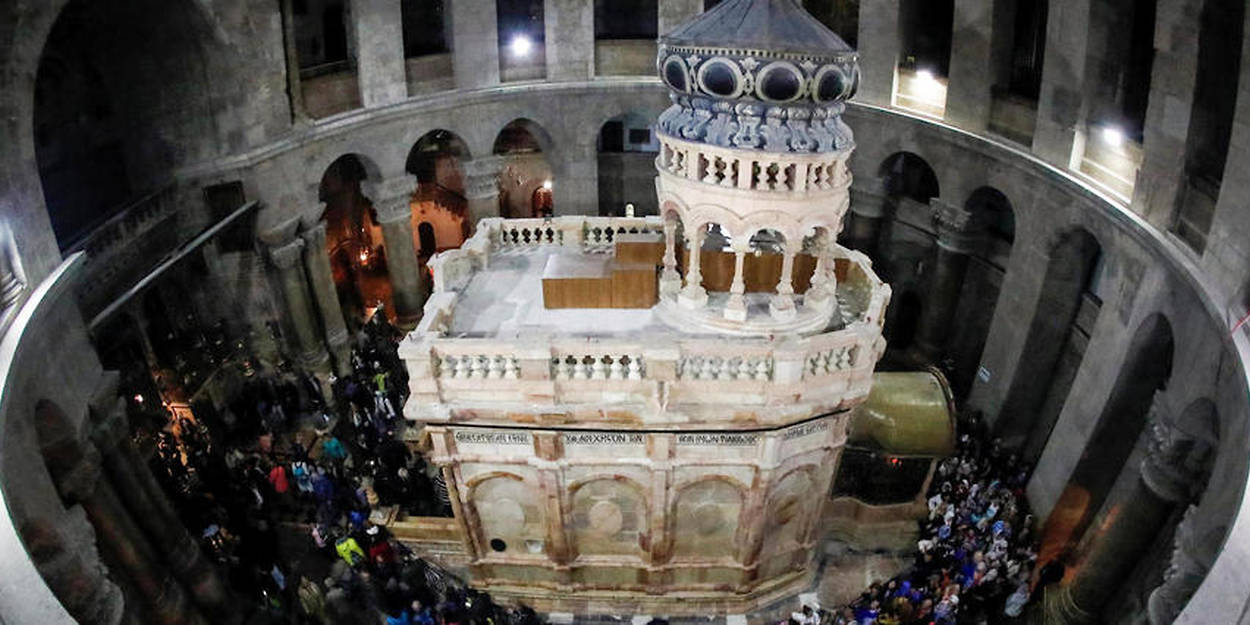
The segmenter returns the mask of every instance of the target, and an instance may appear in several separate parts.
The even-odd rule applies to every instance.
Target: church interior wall
[[[1077,227],[1087,229],[1100,243],[1110,286],[1098,315],[1079,318],[1082,335],[1065,347],[1055,376],[1073,379],[1029,489],[1030,500],[1041,517],[1054,505],[1095,428],[1137,326],[1152,313],[1164,314],[1175,333],[1176,354],[1171,381],[1158,400],[1176,408],[1206,396],[1217,403],[1221,426],[1218,460],[1200,507],[1210,535],[1250,536],[1250,515],[1239,511],[1244,488],[1250,421],[1240,352],[1228,344],[1227,319],[1250,306],[1250,213],[1243,208],[1250,191],[1250,174],[1238,165],[1250,157],[1250,64],[1243,63],[1228,162],[1206,249],[1199,255],[1178,247],[1172,235],[1146,232],[1131,211],[1044,165],[1058,121],[1076,115],[1061,102],[1040,104],[1038,148],[1033,154],[901,114],[853,104],[846,115],[860,142],[851,166],[861,186],[879,179],[876,167],[893,152],[914,151],[935,169],[943,201],[961,205],[977,187],[991,185],[1009,197],[1016,219],[1015,244],[1006,258],[973,258],[957,303],[956,316],[966,321],[947,343],[972,407],[995,422],[1020,371],[1032,313],[1042,299],[1050,244],[1059,233]],[[105,73],[110,84],[136,83],[114,103],[137,132],[127,144],[127,169],[138,189],[176,178],[182,206],[175,237],[183,241],[211,220],[198,194],[204,185],[232,179],[243,180],[247,197],[262,202],[256,232],[274,232],[295,219],[309,225],[319,218],[317,183],[328,164],[344,153],[361,153],[379,166],[367,194],[380,203],[416,185],[402,169],[409,147],[430,128],[445,128],[463,137],[474,155],[488,155],[498,130],[514,118],[528,116],[551,133],[552,149],[546,149],[559,214],[598,214],[602,206],[600,174],[616,167],[595,153],[596,133],[610,110],[658,111],[667,104],[653,79],[589,81],[591,77],[643,66],[633,46],[615,62],[579,27],[547,23],[548,38],[575,55],[552,63],[552,49],[536,47],[544,76],[580,82],[534,82],[475,92],[443,92],[466,78],[460,68],[477,50],[408,59],[402,86],[410,98],[392,106],[351,110],[341,101],[326,106],[344,113],[324,120],[294,124],[287,98],[278,9],[257,13],[235,3],[187,4],[175,8],[191,21],[203,58],[171,60],[169,96],[152,97],[151,76],[166,75],[162,69],[142,74],[141,48],[126,49]],[[5,90],[0,95],[0,126],[9,140],[0,149],[0,207],[31,287],[50,274],[61,258],[49,223],[35,161],[32,93],[42,46],[63,3],[4,9],[0,25]],[[56,402],[71,416],[83,416],[100,366],[90,359],[40,362],[6,387],[6,430],[12,429],[3,468],[9,476],[38,459],[7,452],[33,435],[21,417],[39,389],[58,388]],[[222,289],[231,312],[259,329],[283,307],[262,253],[214,249],[205,251],[213,289]],[[896,297],[911,290],[925,303],[925,268],[938,245],[928,206],[906,202],[884,225],[882,268],[895,282]],[[887,104],[894,66],[884,62],[897,30],[888,2],[865,2],[859,29],[866,81],[860,101]],[[1086,49],[1091,29],[1062,33],[1052,28],[1046,58],[1072,62],[1049,73],[1097,83],[1112,52],[1092,48],[1093,60],[1068,58]],[[31,354],[91,354],[81,321],[65,309],[48,313],[42,333],[29,335]],[[1250,565],[1250,548],[1231,540],[1221,553],[1197,609],[1230,610],[1220,591],[1243,582]],[[23,505],[51,506],[47,480],[18,484],[2,477],[12,513],[20,520]],[[341,99],[356,93],[358,77],[335,75],[331,91]],[[642,179],[640,162],[620,164],[620,177]],[[1130,460],[1108,499],[1121,492],[1136,463]],[[142,31],[144,17],[115,16]],[[749,483],[750,476],[725,467],[728,476]],[[660,22],[665,24],[671,3],[661,1]],[[1069,52],[1050,52],[1080,38]],[[479,470],[463,464],[466,480]],[[1228,294],[1208,303],[1211,293]],[[1250,38],[1242,55],[1250,59]]]

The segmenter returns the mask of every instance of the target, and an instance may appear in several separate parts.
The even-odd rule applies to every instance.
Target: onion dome
[[[796,0],[727,0],[659,39],[657,70],[670,91],[674,105],[659,118],[659,130],[672,136],[719,146],[779,152],[829,152],[849,150],[854,146],[851,131],[839,120],[847,99],[853,96],[859,84],[857,53],[838,36],[805,11]]]

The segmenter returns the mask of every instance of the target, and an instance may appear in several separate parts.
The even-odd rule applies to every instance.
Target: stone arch
[[[652,215],[658,212],[656,195],[654,191],[655,157],[660,148],[653,129],[653,118],[633,110],[604,120],[598,128],[596,144],[599,214],[603,216],[621,216],[626,214],[625,204],[632,204],[636,216]]]
[[[646,490],[636,481],[626,476],[613,474],[592,476],[572,483],[568,490],[569,519],[567,525],[572,537],[573,547],[578,555],[610,555],[643,557],[649,550],[649,511]]]
[[[889,155],[878,167],[877,174],[882,180],[887,196],[895,198],[905,197],[920,203],[927,203],[932,197],[940,197],[940,186],[935,171],[927,160],[913,152],[903,151]]]
[[[518,118],[505,125],[496,136],[492,152],[504,159],[499,184],[500,215],[507,217],[534,217],[537,208],[554,208],[551,191],[555,183],[552,166],[546,155],[554,146],[550,134],[538,123],[526,118]],[[542,206],[534,205],[537,199]]]
[[[746,486],[732,477],[721,475],[707,475],[674,486],[672,515],[669,524],[672,545],[671,556],[675,559],[699,559],[740,558],[741,550],[740,536],[741,516],[745,501]]]
[[[1014,209],[1006,194],[994,186],[983,186],[974,190],[964,202],[963,209],[972,216],[973,228],[980,230],[973,245],[969,249],[972,259],[952,258],[965,266],[963,278],[957,292],[958,300],[952,304],[954,317],[960,322],[954,325],[944,353],[949,363],[948,378],[961,401],[970,391],[987,342],[990,325],[1001,294],[1002,278],[1013,254],[1016,228]],[[938,251],[938,261],[943,261],[943,253]]]
[[[470,502],[479,521],[479,544],[486,558],[493,552],[510,553],[535,553],[544,551],[546,534],[545,511],[542,504],[543,498],[537,488],[521,476],[506,472],[491,472],[472,478],[466,482]]]
[[[464,190],[463,181],[456,185],[444,184],[435,170],[437,163],[432,161],[444,156],[452,161],[458,175],[461,161],[473,158],[468,144],[456,133],[441,128],[432,130],[424,134],[414,143],[405,160],[405,171],[417,177],[419,183],[436,182],[463,195]]]
[[[1078,314],[1084,307],[1096,315],[1100,304],[1089,296],[1102,252],[1099,240],[1085,228],[1077,227],[1058,232],[1048,243],[1048,260],[1040,294],[1029,325],[1020,361],[1003,403],[996,428],[1008,443],[1020,446],[1026,462],[1036,460],[1040,455],[1065,402],[1081,358],[1068,344],[1079,339],[1087,340],[1087,334],[1079,326]],[[1065,363],[1062,358],[1075,359],[1077,363]]]
[[[983,186],[974,190],[964,203],[964,208],[970,213],[984,226],[988,237],[992,240],[998,240],[1006,243],[1010,247],[1015,241],[1015,213],[1012,203],[1003,192],[993,186]]]
[[[1174,353],[1172,325],[1162,313],[1153,313],[1145,318],[1135,330],[1108,399],[1097,420],[1093,432],[1084,445],[1082,454],[1048,520],[1042,548],[1053,551],[1077,544],[1101,508],[1145,428],[1158,392],[1165,388],[1171,376]]]
[[[468,236],[472,225],[469,220],[463,163],[471,157],[468,145],[458,134],[442,129],[436,129],[427,133],[415,142],[406,159],[405,171],[415,177],[416,183],[411,205],[414,242],[419,258],[424,259],[436,251],[459,247]],[[423,238],[422,229],[429,230],[433,241]]]
[[[367,181],[378,181],[381,175],[377,165],[369,158],[356,153],[348,153],[335,158],[325,169],[318,186],[318,198],[326,206],[319,218],[326,223],[326,245],[339,302],[348,321],[361,322],[371,308],[381,302],[388,312],[394,312],[391,284],[386,266],[386,251],[379,219],[372,198],[367,197]]]
[[[53,231],[62,247],[69,246],[136,199],[169,185],[178,167],[216,155],[227,148],[216,121],[228,112],[202,77],[216,73],[235,54],[215,37],[215,22],[197,2],[140,0],[105,6],[83,0],[73,0],[59,9],[38,49],[38,62],[29,68],[34,77],[30,111],[31,147]],[[149,97],[153,85],[179,92],[176,99]],[[110,85],[130,85],[128,89],[110,89]]]

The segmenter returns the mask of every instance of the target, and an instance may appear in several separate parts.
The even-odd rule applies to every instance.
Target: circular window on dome
[[[841,69],[831,65],[821,68],[813,79],[815,100],[819,102],[830,102],[843,97],[847,93],[849,81]]]
[[[663,77],[666,83],[671,89],[681,92],[688,92],[689,88],[689,81],[688,70],[683,60],[678,55],[671,55],[664,61],[663,68]]]
[[[803,89],[803,77],[801,72],[795,65],[785,62],[774,62],[764,67],[758,75],[756,83],[757,94],[762,100],[776,102],[789,102],[801,96]]]
[[[740,94],[743,81],[741,72],[733,62],[728,59],[717,57],[706,62],[698,69],[698,78],[701,89],[709,94],[725,98],[731,98],[736,97]]]

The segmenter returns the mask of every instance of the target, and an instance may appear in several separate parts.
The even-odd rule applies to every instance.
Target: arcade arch
[[[553,214],[554,207],[552,190],[554,185],[552,168],[544,153],[553,145],[550,136],[539,124],[531,120],[522,118],[508,123],[497,136],[493,148],[493,154],[504,158],[499,180],[500,215],[504,217],[538,217]]]

